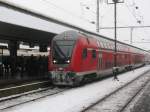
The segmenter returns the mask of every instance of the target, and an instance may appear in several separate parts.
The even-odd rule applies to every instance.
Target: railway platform
[[[6,84],[6,82],[4,79],[3,82],[1,80],[0,85],[1,83],[0,90],[0,98],[8,97],[14,95],[16,95],[31,91],[36,90],[41,88],[45,88],[51,85],[50,80],[46,79],[34,79],[30,80],[32,79],[28,80],[27,79],[21,80],[16,80],[18,79],[14,80],[10,79],[11,80],[7,80],[9,83]]]
[[[27,52],[31,51],[30,50],[26,49],[23,55],[21,51],[17,51],[22,54],[18,54],[15,59],[11,57],[11,56],[7,54],[8,50],[9,49],[2,49],[3,51],[2,55],[0,55],[0,92],[0,97],[10,96],[11,95],[29,91],[40,88],[41,87],[45,86],[48,84],[43,84],[38,82],[46,81],[50,81],[48,76],[47,63],[47,56],[41,56],[41,53],[37,52],[40,54],[34,55],[31,53],[28,54]],[[31,87],[25,86],[21,87],[19,86],[26,85],[32,85],[32,83],[33,83],[38,83],[40,84],[34,84],[34,86],[35,87],[29,86]],[[8,89],[9,88],[15,88],[14,90],[12,89]],[[32,52],[35,53],[35,52],[36,51]],[[48,82],[49,84],[51,83],[49,82]],[[7,91],[5,89],[7,88]],[[26,52],[26,56],[25,54]],[[35,86],[36,85],[36,88]]]

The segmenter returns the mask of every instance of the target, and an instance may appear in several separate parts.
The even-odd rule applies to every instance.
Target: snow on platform
[[[108,78],[104,80],[90,84],[78,88],[74,88],[62,93],[44,98],[43,99],[32,102],[15,107],[5,111],[3,112],[79,112],[84,108],[88,106],[93,103],[102,98],[106,95],[120,87],[125,84],[132,80],[146,71],[150,69],[150,66],[146,66],[136,70],[125,73],[122,75],[118,76],[118,77],[120,81],[114,81],[113,78]]]

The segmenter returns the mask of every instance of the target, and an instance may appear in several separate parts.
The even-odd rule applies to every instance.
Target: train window
[[[112,49],[110,42],[109,44],[109,49]]]
[[[109,49],[111,49],[111,47],[110,43],[108,43]]]
[[[103,43],[101,41],[100,44],[101,48],[105,48],[103,46]]]
[[[103,43],[103,48],[105,48],[105,44],[103,42],[102,45]]]
[[[100,42],[98,40],[97,43],[98,47],[100,47]]]
[[[109,44],[110,43],[106,43],[107,47],[107,49],[110,49]]]
[[[110,44],[106,43],[106,49],[109,49],[109,45]]]
[[[113,45],[112,43],[112,49],[116,48],[115,47],[114,43]]]
[[[57,60],[57,64],[66,64],[66,60],[70,59],[72,54],[73,49],[75,41],[69,40],[55,40],[57,41],[53,41],[53,51],[52,49],[53,54],[52,52],[53,58],[55,60]]]
[[[92,58],[96,58],[96,50],[92,50]]]
[[[104,46],[104,48],[107,49],[107,43],[105,41]]]
[[[114,49],[114,45],[112,43],[111,45],[111,49],[113,50]]]
[[[87,49],[85,47],[83,50],[82,57],[85,58],[87,57]]]
[[[103,44],[104,43],[100,42],[101,48],[104,48]]]
[[[90,41],[88,37],[87,39],[87,43],[90,44]]]

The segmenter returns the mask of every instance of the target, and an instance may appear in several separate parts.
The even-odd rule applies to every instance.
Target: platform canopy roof
[[[68,30],[75,30],[79,28],[75,26],[74,26],[58,20],[54,19],[47,15],[42,15],[45,13],[41,12],[36,11],[38,10],[30,9],[27,7],[17,3],[17,0],[0,0],[0,39],[9,40],[13,40],[31,42],[42,43],[46,43],[48,44],[55,35],[65,31]]]

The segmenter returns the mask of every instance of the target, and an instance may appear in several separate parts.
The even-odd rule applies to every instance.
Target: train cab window
[[[68,64],[67,60],[68,61],[69,60],[70,61],[72,54],[75,41],[73,40],[57,40],[53,41],[52,51],[53,59],[55,62],[55,64]]]
[[[92,58],[96,58],[96,50],[92,50]]]
[[[84,48],[83,51],[82,55],[83,59],[87,57],[87,48]]]

